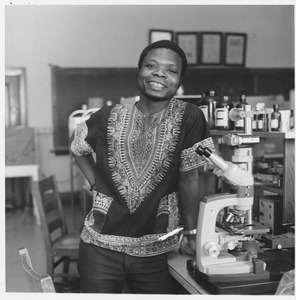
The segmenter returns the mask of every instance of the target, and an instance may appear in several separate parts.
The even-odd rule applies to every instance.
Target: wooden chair
[[[52,175],[39,181],[33,181],[31,187],[33,196],[36,200],[36,205],[38,209],[42,228],[46,251],[47,263],[47,272],[53,279],[57,277],[65,279],[77,278],[78,274],[69,272],[70,262],[77,262],[78,258],[78,251],[80,239],[79,233],[69,233],[68,230],[63,208],[59,194],[55,177],[56,176]],[[59,272],[56,268],[60,265]]]
[[[52,279],[48,274],[42,275],[41,275],[34,270],[31,261],[27,248],[20,248],[19,250],[19,254],[22,265],[25,272],[25,276],[28,284],[29,290],[29,292],[56,293],[55,288]]]

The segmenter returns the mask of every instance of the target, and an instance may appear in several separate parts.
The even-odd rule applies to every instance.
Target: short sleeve
[[[210,150],[214,152],[215,151],[215,147],[213,141],[211,137],[208,137],[208,138],[196,143],[191,147],[187,149],[184,149],[181,154],[180,166],[179,171],[182,172],[188,171],[197,168],[206,164],[207,164],[207,161],[201,156],[195,152],[196,148],[200,145],[200,146],[209,148]]]
[[[195,152],[196,148],[200,145],[204,147],[208,147],[210,150],[215,151],[215,147],[212,139],[210,135],[208,126],[202,111],[194,105],[194,107],[190,106],[190,110],[186,121],[187,123],[187,130],[184,142],[184,146],[181,154],[179,171],[182,172],[188,171],[197,168],[206,164],[207,162],[203,157],[199,155]]]
[[[74,138],[71,144],[71,150],[74,154],[78,156],[82,156],[87,155],[95,151],[92,148],[89,143],[85,140],[88,135],[88,127],[86,124],[86,122],[83,122],[79,124],[78,125],[74,133]]]

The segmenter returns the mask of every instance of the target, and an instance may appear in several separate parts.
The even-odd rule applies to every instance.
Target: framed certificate
[[[246,50],[247,34],[239,33],[226,33],[225,36],[225,40],[224,47],[225,47],[224,54],[225,52],[224,60],[224,64],[226,65],[239,66],[243,66],[245,65],[246,57]]]
[[[201,54],[200,52],[201,58],[200,63],[206,65],[218,65],[222,64],[222,32],[201,32]]]
[[[199,39],[199,34],[196,32],[177,32],[176,35],[176,43],[184,50],[187,59],[188,65],[194,65],[198,64],[198,60]]]

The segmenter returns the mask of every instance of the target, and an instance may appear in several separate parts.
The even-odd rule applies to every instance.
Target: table
[[[31,164],[33,165],[13,165],[5,166],[5,178],[9,178],[28,177],[34,181],[38,181],[39,179],[39,165],[35,164]],[[33,213],[36,218],[36,224],[38,225],[42,224],[40,222],[40,218],[36,203],[36,198],[35,200],[33,196]]]
[[[230,294],[243,295],[274,295],[277,289],[280,279],[284,273],[293,269],[295,264],[294,255],[294,248],[289,248],[281,250],[277,249],[270,251],[266,251],[263,253],[259,253],[258,258],[262,260],[266,263],[266,269],[270,272],[271,276],[269,279],[263,279],[259,282],[246,281],[240,282],[222,282],[212,285],[202,280],[199,282],[196,281],[187,269],[187,261],[193,259],[192,257],[179,254],[177,248],[175,248],[168,253],[168,265],[171,276],[191,294],[210,295],[208,294],[226,295]]]
[[[177,248],[176,248],[169,252],[168,253],[168,261],[169,269],[171,276],[177,280],[190,294],[209,294],[209,292],[203,287],[198,283],[195,280],[190,274],[187,270],[187,260],[192,259],[192,257],[184,255],[179,254]]]

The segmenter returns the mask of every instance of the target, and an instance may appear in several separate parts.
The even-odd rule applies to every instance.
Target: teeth
[[[150,82],[150,85],[157,87],[163,87],[163,85],[159,83],[155,82]]]

